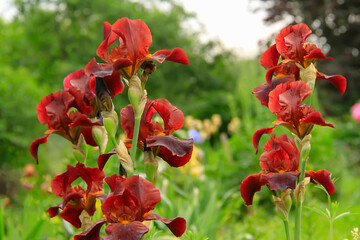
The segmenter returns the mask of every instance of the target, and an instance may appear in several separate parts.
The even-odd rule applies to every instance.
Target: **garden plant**
[[[355,192],[358,181],[353,177],[358,171],[357,147],[360,141],[345,117],[337,118],[329,116],[319,103],[317,93],[324,86],[335,89],[339,92],[338,96],[345,96],[348,83],[345,77],[328,73],[320,62],[333,60],[321,44],[315,45],[310,36],[314,25],[302,23],[287,26],[280,31],[259,59],[238,61],[230,51],[219,48],[216,41],[202,44],[196,35],[181,25],[192,17],[174,2],[163,1],[172,7],[167,11],[156,7],[157,0],[148,5],[132,1],[122,1],[123,6],[94,1],[88,6],[86,1],[59,1],[56,10],[36,8],[38,2],[15,1],[23,18],[16,18],[13,23],[0,22],[6,34],[12,35],[13,42],[0,38],[1,44],[10,46],[2,52],[10,58],[0,60],[12,64],[0,66],[4,76],[10,76],[15,85],[4,85],[0,90],[4,96],[3,113],[17,116],[22,112],[23,121],[37,117],[40,123],[30,129],[32,141],[26,138],[26,131],[19,127],[17,134],[2,134],[1,143],[8,138],[11,144],[0,146],[7,150],[5,158],[24,159],[20,146],[24,145],[33,165],[20,162],[22,177],[10,170],[6,176],[7,166],[4,162],[0,174],[0,186],[7,179],[5,197],[0,187],[0,239],[85,239],[162,240],[183,239],[192,240],[225,239],[253,240],[258,239],[317,239],[358,238],[358,216],[352,212],[360,211],[357,202],[360,197]],[[45,29],[43,36],[29,30],[26,45],[21,47],[21,38],[15,30],[26,24],[27,19],[31,25],[37,23]],[[42,53],[34,54],[34,61],[24,55],[9,55],[13,45],[36,52],[36,47],[31,46],[40,35]],[[28,96],[20,89],[23,84],[29,95],[29,101],[23,100],[18,104],[10,102],[15,88],[19,95]],[[358,102],[351,110],[353,119],[360,122],[360,106]],[[0,127],[19,125],[17,121],[8,120],[0,123]],[[53,35],[49,18],[58,21]],[[21,63],[30,66],[28,72],[17,66]],[[38,98],[37,107],[29,107],[33,98]],[[15,105],[23,106],[23,110],[11,111]],[[18,142],[19,132],[24,132],[23,142]],[[11,185],[14,178],[23,189]],[[107,20],[101,10],[103,6],[108,12]],[[346,211],[338,202],[345,200]],[[43,134],[38,130],[46,128]]]

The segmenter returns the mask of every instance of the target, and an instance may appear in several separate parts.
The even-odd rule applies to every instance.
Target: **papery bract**
[[[97,195],[102,193],[103,187],[103,180],[105,176],[104,172],[97,168],[86,168],[83,163],[78,163],[76,167],[68,166],[66,172],[55,177],[51,183],[52,192],[58,197],[64,199],[58,206],[49,208],[48,212],[51,218],[58,215],[70,223],[77,228],[81,228],[81,222],[79,217],[82,211],[86,211],[91,217],[96,210],[95,206],[95,202]],[[73,188],[71,185],[77,178],[82,178],[88,186],[86,191],[79,186]],[[61,210],[60,215],[58,212],[60,208]]]

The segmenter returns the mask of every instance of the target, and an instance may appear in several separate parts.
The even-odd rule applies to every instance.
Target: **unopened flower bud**
[[[109,136],[115,137],[118,125],[118,117],[116,111],[111,111],[113,112],[102,112],[103,122],[105,128]]]
[[[151,150],[147,150],[145,151],[144,152],[144,156],[145,170],[147,178],[149,181],[154,182],[157,176],[158,164],[157,160]]]
[[[105,150],[108,140],[108,136],[104,126],[93,126],[92,129],[92,135],[97,145],[99,146],[100,150],[101,151]]]
[[[282,220],[288,220],[288,213],[289,215],[288,208],[286,206],[285,202],[281,198],[274,196],[273,195],[273,199],[275,204],[275,210],[276,212]]]
[[[304,68],[298,64],[297,65],[300,69],[300,76],[301,80],[305,82],[309,87],[311,89],[315,88],[314,87],[317,73],[317,71],[312,62],[307,68]]]
[[[80,134],[77,144],[78,145],[72,145],[74,156],[77,161],[83,163],[85,161],[88,151],[87,145],[84,137],[83,134]]]
[[[138,76],[137,75],[133,75],[130,80],[129,83],[128,96],[129,100],[132,105],[135,111],[140,102],[143,95],[143,91],[141,87],[141,82]]]
[[[299,197],[301,197],[301,202],[305,201],[304,200],[305,192],[305,185],[309,183],[310,181],[310,177],[306,177],[302,182],[298,183],[298,184],[295,189],[294,192],[294,197],[297,203]]]
[[[311,134],[306,135],[301,141],[300,146],[301,155],[307,157],[309,155],[311,148],[310,139],[311,141]]]
[[[131,173],[134,172],[134,168],[132,160],[125,145],[123,141],[120,140],[115,149],[117,155],[120,160],[121,164],[124,168],[126,171]]]
[[[281,198],[285,203],[285,205],[288,210],[288,212],[290,211],[292,203],[291,194],[290,196],[291,190],[292,189],[285,189],[287,190],[283,190],[281,193]]]

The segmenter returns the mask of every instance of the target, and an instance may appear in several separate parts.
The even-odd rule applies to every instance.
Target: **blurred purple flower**
[[[360,122],[360,103],[356,103],[351,107],[351,111],[352,117],[355,121]]]
[[[196,129],[192,129],[188,131],[188,134],[189,138],[192,138],[195,144],[196,143],[202,143],[203,141],[203,139],[202,139],[200,134],[199,131],[196,130]]]

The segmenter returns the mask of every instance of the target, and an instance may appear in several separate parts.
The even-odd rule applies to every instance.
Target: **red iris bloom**
[[[268,106],[271,111],[277,115],[277,120],[273,126],[269,128],[264,128],[256,131],[253,137],[253,144],[256,150],[258,149],[258,145],[261,137],[264,133],[270,134],[276,126],[281,125],[286,127],[301,139],[310,133],[314,125],[334,127],[332,124],[328,124],[321,116],[321,113],[317,111],[312,107],[301,103],[311,92],[310,88],[302,81],[296,81],[294,82],[288,82],[277,85],[275,89],[270,92],[268,100]]]
[[[91,128],[95,125],[100,125],[100,122],[93,122],[87,117],[93,115],[93,107],[87,105],[84,99],[84,95],[80,92],[73,89],[68,89],[66,90],[62,90],[43,98],[38,106],[37,105],[38,117],[40,123],[48,125],[49,130],[45,132],[45,136],[38,138],[31,144],[30,151],[33,157],[38,161],[38,148],[40,144],[46,143],[49,136],[53,133],[55,133],[67,139],[71,142],[76,145],[77,141],[82,133],[86,142],[91,145],[96,146],[96,144],[92,137]]]
[[[95,81],[95,77],[90,77],[86,75],[84,70],[80,70],[75,72],[68,75],[63,81],[64,89],[70,89],[72,88],[77,90],[84,94],[84,96],[86,103],[94,108],[96,108]],[[114,99],[115,95],[120,94],[124,90],[125,86],[121,79],[121,75],[117,72],[113,72],[112,74],[103,78],[106,85],[108,89],[112,99]]]
[[[64,199],[57,207],[50,207],[47,211],[50,215],[52,217],[59,215],[65,220],[72,224],[75,228],[81,228],[81,223],[79,217],[82,211],[86,211],[91,217],[96,210],[95,206],[95,202],[97,195],[102,193],[103,187],[103,180],[105,176],[104,172],[97,168],[88,168],[79,162],[76,167],[68,166],[66,172],[55,177],[51,182],[52,192],[58,197]],[[87,183],[87,189],[86,191],[79,186],[73,188],[71,184],[80,177]],[[63,210],[59,214],[59,209]]]
[[[260,191],[263,185],[267,185],[270,190],[278,191],[277,190],[295,189],[296,185],[296,180],[300,173],[298,170],[299,164],[299,152],[296,146],[294,139],[289,138],[284,134],[278,138],[274,135],[272,135],[270,140],[264,145],[265,152],[260,156],[260,166],[263,170],[258,174],[254,174],[245,178],[242,183],[240,189],[241,193],[246,205],[252,205],[253,197],[256,192]],[[334,185],[330,177],[330,173],[326,170],[320,170],[318,171],[306,171],[306,177],[310,177],[312,182],[316,184],[317,182],[324,186],[331,195],[334,191]]]
[[[139,137],[137,146],[144,151],[150,148],[154,155],[160,157],[173,167],[179,167],[184,165],[190,160],[193,148],[193,140],[191,139],[180,140],[175,137],[170,135],[173,131],[180,129],[184,123],[184,116],[182,112],[171,104],[165,99],[158,99],[153,101],[147,100],[143,114],[141,119]],[[133,106],[129,105],[121,110],[121,126],[130,142],[133,138],[134,124],[135,121],[134,116]],[[153,121],[152,118],[157,112],[163,120],[164,126],[158,122]]]
[[[261,57],[260,62],[263,67],[268,70],[266,77],[267,83],[270,84],[273,75],[277,77],[283,77],[285,72],[290,72],[296,76],[299,81],[299,69],[293,64],[295,63],[299,64],[304,68],[306,68],[317,60],[334,60],[331,58],[326,56],[316,45],[306,41],[307,37],[312,33],[309,27],[302,23],[294,25],[291,25],[281,30],[281,31],[276,37],[276,43],[264,52]],[[338,89],[341,94],[345,93],[346,85],[346,79],[340,75],[328,76],[317,71],[317,78],[328,80]],[[280,57],[283,61],[278,65],[278,61]]]
[[[103,239],[114,240],[140,240],[145,233],[149,230],[142,222],[152,220],[160,220],[171,230],[174,235],[178,237],[182,235],[186,228],[186,220],[180,217],[172,219],[163,218],[158,215],[150,212],[155,208],[157,203],[161,201],[160,192],[152,183],[138,176],[133,176],[128,178],[124,178],[120,176],[114,175],[105,179],[111,190],[111,192],[103,203],[101,208],[105,218],[98,221],[91,227],[84,232],[75,236],[74,240],[79,240],[92,239],[96,240],[100,239],[99,233],[103,224],[110,223],[105,229],[107,236]]]
[[[155,60],[161,63],[166,60],[188,65],[188,60],[187,56],[183,50],[179,48],[176,48],[171,51],[169,50],[160,50],[150,55],[148,49],[152,42],[152,38],[151,33],[147,25],[141,19],[131,20],[125,17],[117,20],[112,26],[109,22],[104,22],[104,40],[98,48],[96,54],[108,64],[98,64],[94,58],[86,67],[85,70],[88,75],[94,74],[92,75],[99,77],[110,75],[115,71],[121,70],[119,71],[125,78],[130,79],[132,75],[136,74],[142,63],[146,60]],[[117,39],[120,45],[117,47],[113,47],[109,53],[109,49]]]

